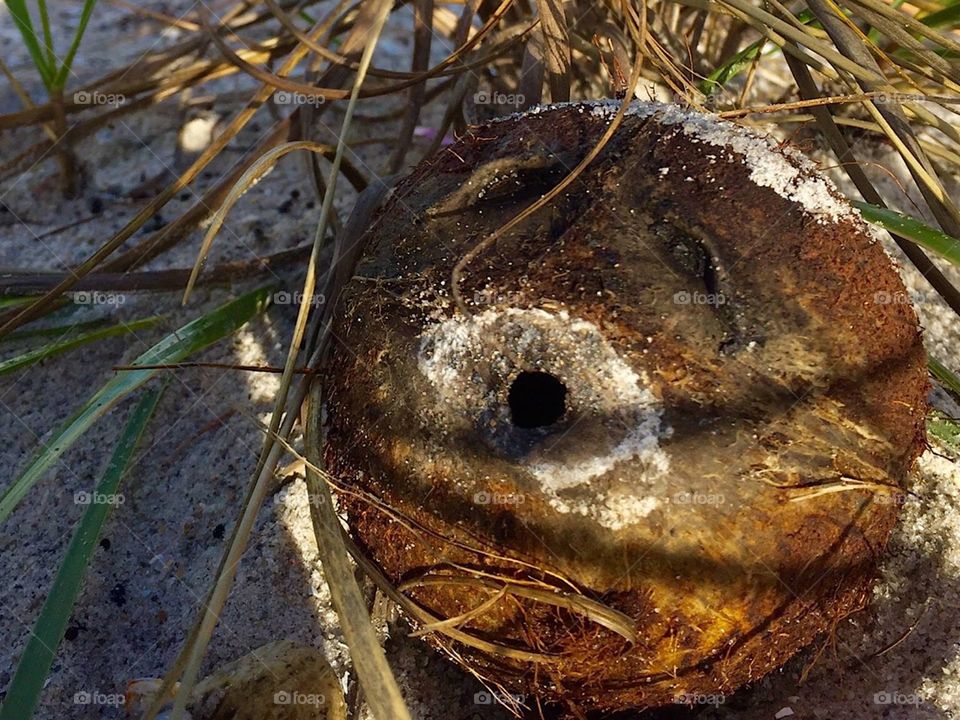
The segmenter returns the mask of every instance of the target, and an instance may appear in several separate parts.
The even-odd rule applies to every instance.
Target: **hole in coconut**
[[[517,376],[509,388],[508,403],[511,413],[511,420],[515,426],[526,429],[544,427],[554,424],[564,415],[567,390],[562,381],[548,373],[537,371],[524,371]]]

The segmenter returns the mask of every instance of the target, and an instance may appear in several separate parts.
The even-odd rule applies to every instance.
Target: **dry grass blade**
[[[409,530],[429,536],[436,540],[500,563],[511,563],[527,571],[540,572],[574,591],[578,589],[572,581],[547,567],[530,563],[517,558],[493,552],[483,547],[468,544],[440,533],[391,507],[374,496],[358,488],[341,483],[317,464],[301,453],[283,437],[278,434],[273,434],[274,440],[283,446],[284,450],[295,458],[296,462],[300,463],[321,478],[339,495],[354,497],[388,516]],[[241,411],[262,433],[269,434],[270,430],[253,417]],[[556,584],[539,583],[544,587],[556,590]],[[514,578],[514,584],[522,582]],[[537,584],[528,580],[527,584]]]
[[[331,146],[310,141],[294,141],[273,148],[258,158],[231,187],[226,197],[215,213],[201,244],[196,261],[186,285],[181,302],[186,306],[192,290],[204,266],[214,239],[221,227],[228,213],[243,194],[272,168],[281,157],[297,150],[305,150],[320,155],[329,155],[335,150]]]
[[[451,294],[460,312],[467,316],[471,313],[463,300],[459,287],[463,272],[472,260],[524,220],[543,207],[572,184],[583,171],[601,152],[622,122],[639,79],[643,61],[643,55],[639,53],[632,69],[629,85],[630,89],[610,124],[596,145],[570,173],[556,186],[495,231],[479,242],[459,260],[452,271],[451,280]]]
[[[960,54],[960,43],[954,38],[919,20],[907,13],[896,9],[885,3],[874,0],[850,0],[849,4],[858,6],[868,13],[873,25],[885,32],[873,19],[879,16],[889,21],[888,27],[892,30],[906,35],[913,41],[912,32],[949,51]]]
[[[351,93],[338,87],[314,85],[291,80],[280,73],[272,73],[255,66],[243,59],[239,53],[230,48],[217,33],[211,31],[211,38],[227,59],[249,75],[272,87],[313,97],[322,96],[325,102],[346,99]],[[418,85],[428,79],[442,75],[446,69],[455,63],[481,40],[502,18],[515,0],[504,0],[483,27],[458,49],[451,53],[438,64],[422,73],[391,85],[375,88],[367,88],[362,90],[359,97],[367,98],[388,95],[404,89]]]
[[[349,563],[340,523],[329,489],[318,473],[308,467],[306,473],[310,502],[310,511],[324,572],[357,675],[362,685],[373,715],[377,720],[409,720],[410,716],[376,634],[352,568]],[[322,446],[322,431],[319,426],[321,413],[315,412],[308,423],[305,436],[308,446],[318,448]],[[322,403],[320,383],[314,383],[310,401],[319,407]]]
[[[286,139],[290,133],[290,129],[302,108],[298,108],[290,117],[278,123],[264,139],[233,169],[200,197],[191,207],[172,222],[152,234],[145,240],[103,264],[102,272],[126,272],[150,260],[182,240],[194,228],[200,224],[221,205],[233,186],[261,154],[275,147]],[[344,157],[342,164],[342,173],[354,188],[361,192],[366,186],[367,180],[363,172]],[[332,156],[332,149],[323,155]]]
[[[547,86],[552,101],[609,95],[626,98],[601,139],[556,186],[459,256],[449,278],[457,312],[471,314],[459,290],[470,263],[573,185],[616,133],[643,77],[652,96],[673,93],[694,108],[708,102],[725,119],[760,115],[772,122],[797,122],[812,117],[846,172],[869,204],[885,205],[844,135],[846,128],[865,130],[897,150],[944,231],[960,237],[960,213],[945,190],[933,161],[960,165],[960,132],[953,122],[960,88],[959,43],[955,31],[925,24],[926,15],[943,7],[934,0],[917,0],[904,6],[883,0],[808,0],[806,6],[781,0],[669,0],[663,3],[571,0],[459,0],[463,11],[451,34],[453,51],[431,66],[434,27],[450,30],[455,14],[437,0],[342,0],[321,5],[326,13],[318,23],[310,16],[316,0],[240,0],[213,22],[213,9],[201,8],[198,23],[132,8],[192,35],[185,41],[96,80],[89,87],[129,97],[124,106],[106,112],[61,100],[0,116],[0,128],[42,123],[51,140],[28,147],[0,165],[0,177],[55,151],[57,142],[85,139],[106,124],[215,79],[242,73],[255,81],[256,90],[199,158],[85,261],[63,273],[15,273],[4,281],[7,291],[45,293],[27,305],[9,304],[0,316],[0,337],[55,308],[73,288],[167,289],[185,282],[184,303],[198,283],[229,279],[267,265],[309,255],[303,295],[261,451],[234,528],[198,617],[145,718],[154,718],[180,678],[172,716],[180,718],[283,453],[295,454],[290,441],[304,403],[310,401],[304,429],[313,462],[305,461],[311,516],[323,565],[356,670],[376,718],[410,718],[372,627],[347,556],[420,628],[416,632],[456,658],[468,648],[534,666],[551,677],[558,659],[528,637],[499,641],[473,629],[477,619],[499,604],[573,617],[573,623],[620,646],[638,642],[633,619],[584,594],[547,561],[534,566],[485,538],[468,534],[446,538],[370,494],[329,477],[318,458],[321,439],[320,389],[315,382],[331,338],[336,292],[351,279],[361,245],[358,212],[393,181],[369,178],[344,156],[350,127],[400,118],[398,137],[383,140],[384,132],[357,142],[392,144],[384,167],[395,173],[404,166],[419,137],[417,125],[438,96],[444,111],[429,149],[434,153],[452,131],[506,110],[470,103],[479,81],[537,104]],[[204,269],[214,242],[237,200],[282,157],[307,149],[321,214],[312,243],[261,261]],[[476,554],[477,568],[441,562],[399,586],[369,555],[363,555],[337,518],[332,494],[353,498],[416,533]],[[306,104],[275,123],[247,154],[173,222],[121,251],[147,221],[201,174],[266,105],[275,119],[281,112],[270,97],[277,89],[323,97],[323,104]],[[415,22],[409,72],[372,66],[373,51],[391,9],[410,6]],[[184,239],[210,218],[193,269],[125,274]],[[921,249],[901,236],[893,238],[954,311],[960,314],[960,293]],[[882,485],[845,477],[796,493],[793,503],[850,491],[897,492]],[[455,586],[472,600],[451,612],[419,604],[429,585]],[[319,141],[319,118],[335,102],[349,99],[336,147]],[[345,179],[363,193],[343,228],[334,206],[337,184]],[[358,99],[394,95],[401,107],[387,112],[376,102],[364,117],[355,112]],[[333,236],[332,263],[325,273],[318,260]],[[334,301],[313,312],[315,290]],[[87,110],[67,132],[65,118]],[[771,114],[800,111],[810,116],[785,118]],[[156,364],[142,369],[165,370],[186,365]],[[278,371],[274,368],[233,365],[232,369]],[[492,557],[503,570],[484,574]],[[673,666],[657,677],[683,674]],[[781,52],[794,79],[782,72]]]
[[[182,680],[174,703],[173,720],[182,718],[204,654],[230,590],[239,563],[283,449],[281,444],[274,442],[273,435],[277,433],[284,438],[291,431],[309,386],[309,380],[302,382],[289,411],[283,415],[301,344],[306,334],[306,327],[314,293],[320,249],[333,203],[339,169],[354,108],[378,38],[392,6],[391,0],[381,0],[371,26],[354,26],[353,34],[364,33],[368,39],[342,124],[336,152],[331,168],[312,253],[304,283],[303,296],[275,404],[269,433],[265,438],[253,484],[198,625],[178,661],[183,663]]]
[[[866,201],[872,204],[885,206],[884,201],[861,167],[848,143],[834,121],[828,106],[814,106],[811,111],[834,153],[840,161],[845,172]],[[960,293],[920,248],[901,237],[893,235],[893,239],[911,262],[956,313],[960,315]],[[797,59],[787,56],[786,61],[797,82],[801,97],[815,99],[821,95],[807,67]]]
[[[787,22],[751,4],[745,0],[723,0],[723,4],[735,9],[754,24],[770,29],[796,44],[802,46],[815,53],[839,70],[847,72],[859,79],[868,82],[883,78],[872,70],[845,56],[829,43],[820,39],[810,32],[808,27]]]
[[[921,137],[919,141],[924,149],[931,157],[960,168],[960,152],[953,151],[944,146]],[[838,126],[847,127],[886,138],[880,126],[873,122],[854,118],[835,116],[832,121]],[[813,114],[789,114],[772,119],[773,124],[795,124],[816,123],[817,121]]]
[[[24,172],[54,150],[59,141],[74,143],[92,135],[101,128],[126,116],[147,109],[163,99],[163,95],[157,94],[133,100],[90,119],[79,122],[71,126],[64,132],[62,139],[58,141],[54,133],[54,137],[35,143],[11,158],[7,159],[0,167],[0,181],[7,180],[15,174]]]
[[[521,110],[536,106],[542,102],[543,87],[545,72],[544,59],[543,34],[535,31],[529,39],[525,46],[520,72],[520,81],[517,89],[519,94],[523,98],[523,102],[518,106]],[[475,123],[477,121],[472,119],[471,122]]]
[[[608,606],[577,593],[538,588],[516,583],[509,578],[501,578],[491,579],[473,576],[445,574],[441,575],[424,575],[406,582],[398,588],[401,592],[413,587],[421,586],[454,584],[483,587],[497,592],[525,598],[563,608],[582,615],[592,621],[617,633],[631,644],[635,644],[638,639],[634,621],[627,615]]]
[[[540,17],[539,31],[543,39],[545,65],[552,102],[562,102],[570,100],[570,79],[571,49],[563,3],[559,0],[537,0]]]
[[[437,628],[439,633],[453,640],[491,655],[540,664],[549,664],[557,661],[560,656],[551,654],[531,651],[488,641],[459,630],[444,623],[444,619],[436,616],[399,591],[373,562],[368,559],[344,530],[343,542],[358,565],[382,592],[419,623]]]
[[[804,502],[819,497],[841,492],[860,491],[865,491],[875,495],[895,495],[903,492],[901,488],[880,483],[867,482],[849,478],[843,478],[842,480],[832,483],[825,483],[813,488],[805,489],[789,499],[790,502]]]
[[[818,106],[837,105],[868,101],[876,99],[883,99],[889,95],[881,91],[868,92],[854,94],[827,96],[821,96],[809,99],[789,102],[772,104],[756,107],[743,107],[718,113],[719,117],[726,119],[733,119],[747,116],[753,114],[766,114],[813,108]],[[943,97],[943,101],[950,104],[960,103],[960,98]]]
[[[358,69],[359,63],[343,54],[334,51],[318,43],[296,25],[291,17],[273,0],[264,0],[266,5],[285,29],[302,44],[318,56],[334,65],[339,65],[351,70]],[[367,75],[395,79],[409,79],[412,74],[372,67],[367,71]],[[348,2],[344,0],[340,5],[345,9]]]
[[[508,594],[505,587],[495,592],[490,598],[460,615],[433,623],[428,623],[411,633],[411,637],[424,637],[436,632],[442,632],[448,628],[455,628],[464,624],[477,617],[481,616],[497,605]]]
[[[344,64],[332,64],[317,77],[314,66],[322,62],[320,58],[313,58],[306,71],[306,78],[318,86],[341,87],[347,84],[352,71]],[[312,139],[320,125],[320,118],[328,106],[325,102],[320,104],[310,103],[299,108],[300,132],[303,139]],[[307,164],[316,196],[322,203],[327,191],[318,156],[309,155]],[[339,50],[344,56],[351,59],[360,57],[366,44],[366,38],[356,32],[350,32],[341,44]],[[352,27],[367,27],[375,20],[376,6],[370,2],[359,5]],[[338,214],[334,211],[331,215],[331,225],[336,232],[341,225]],[[335,13],[345,12],[350,0],[341,0]],[[336,24],[329,32],[336,32]]]
[[[411,70],[414,74],[421,74],[428,69],[433,33],[434,0],[414,0],[414,40]],[[405,157],[411,145],[414,133],[426,97],[426,83],[422,82],[410,87],[407,107],[399,133],[396,150],[389,164],[391,173],[397,173],[403,166]]]
[[[864,104],[874,118],[887,132],[887,136],[903,157],[928,205],[947,234],[960,235],[960,214],[947,195],[933,167],[917,140],[913,131],[896,102],[882,104],[868,102]],[[808,5],[824,26],[836,44],[846,56],[868,70],[868,76],[864,81],[864,89],[871,91],[892,90],[863,41],[858,35],[859,29],[850,26],[850,21],[832,5],[822,0],[809,0]]]
[[[10,70],[6,63],[0,57],[0,72],[7,78],[11,88],[24,107],[29,110],[36,107],[26,90],[15,76]],[[42,127],[52,144],[57,142],[57,135],[53,128],[50,124],[46,123]]]
[[[276,125],[251,153],[234,168],[196,200],[192,206],[173,221],[149,236],[143,241],[103,264],[102,272],[125,272],[148,261],[185,238],[189,232],[202,223],[214,209],[219,207],[229,192],[231,187],[238,181],[260,154],[284,141],[289,134],[290,121],[282,121]]]
[[[199,60],[184,67],[179,67],[186,56],[202,51],[207,42],[203,37],[193,37],[154,55],[140,59],[133,64],[116,70],[80,87],[79,91],[97,91],[106,94],[119,94],[131,99],[142,93],[177,90],[237,72],[236,67],[219,60]],[[65,100],[59,111],[52,102],[37,105],[21,111],[0,115],[0,131],[53,120],[60,110],[67,116],[88,110],[90,106]],[[290,40],[280,43],[267,41],[261,45],[267,50],[244,50],[240,52],[251,62],[265,62],[280,53],[288,51],[293,44]],[[257,25],[270,18],[270,13],[263,13],[249,17],[241,17],[235,24],[230,20],[245,3],[238,3],[223,19],[217,31],[224,32],[228,28],[236,30]]]
[[[248,75],[262,82],[264,86],[312,97],[323,97],[323,102],[327,102],[344,99],[349,96],[349,91],[339,88],[318,86],[308,83],[292,80],[280,73],[272,73],[262,69],[244,59],[241,53],[232,49],[220,35],[210,26],[208,17],[209,11],[205,11],[201,16],[207,33],[218,49],[229,62]],[[299,46],[302,52],[306,52],[307,48]]]
[[[189,185],[229,143],[251,119],[256,111],[272,92],[272,86],[264,86],[259,89],[244,109],[239,112],[225,128],[182,175],[142,208],[121,230],[76,268],[73,274],[43,296],[14,315],[0,326],[0,337],[40,316],[57,302],[58,298],[73,287],[77,280],[95,269],[128,239],[179,192]],[[291,53],[278,72],[282,75],[291,72],[307,51],[298,47]]]

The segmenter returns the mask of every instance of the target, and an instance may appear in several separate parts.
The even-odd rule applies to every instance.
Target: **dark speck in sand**
[[[127,600],[127,594],[125,585],[121,583],[117,583],[109,592],[109,598],[116,606],[123,606]]]

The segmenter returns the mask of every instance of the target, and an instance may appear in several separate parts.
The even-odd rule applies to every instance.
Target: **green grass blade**
[[[760,52],[766,40],[761,40],[753,43],[735,54],[699,83],[699,89],[705,95],[709,96],[723,87],[732,79],[748,68]]]
[[[0,299],[0,309],[4,309],[18,307],[32,303],[42,296],[2,296]]]
[[[0,709],[0,720],[25,720],[33,714],[82,585],[84,576],[102,527],[113,504],[109,502],[97,502],[94,498],[105,498],[116,495],[131,460],[162,393],[162,388],[145,394],[134,410],[120,437],[104,474],[70,542],[64,558],[41,610]]]
[[[109,381],[98,391],[69,419],[55,431],[51,439],[38,453],[30,464],[0,496],[0,523],[7,517],[48,468],[90,427],[111,408],[161,371],[145,369],[122,372]],[[136,359],[133,364],[147,365],[176,363],[232,333],[267,306],[272,288],[264,287],[244,295],[194,320],[167,336]]]
[[[958,3],[927,15],[918,19],[924,24],[930,27],[937,28],[952,26],[960,23],[960,3]]]
[[[105,325],[110,318],[103,317],[88,320],[83,320],[68,324],[62,324],[45,327],[35,328],[30,328],[13,332],[1,338],[0,343],[16,341],[28,338],[37,337],[62,336],[72,331],[75,332],[94,328]]]
[[[934,410],[928,414],[926,425],[928,433],[934,437],[947,449],[960,456],[960,425],[954,420],[941,412]],[[956,398],[960,398],[960,378],[934,357],[928,355],[928,367],[932,375]]]
[[[960,240],[927,225],[921,221],[899,212],[860,201],[852,201],[853,205],[860,211],[864,219],[889,231],[907,239],[924,248],[936,253],[955,265],[960,266]]]
[[[52,89],[55,70],[56,69],[48,64],[28,10],[25,0],[7,0],[6,5],[21,35],[25,45],[48,91]]]
[[[48,63],[51,68],[56,67],[57,62],[53,47],[53,42],[46,0],[37,0],[40,15],[44,44]]]
[[[58,90],[62,90],[65,85],[67,77],[70,71],[75,56],[97,0],[86,0],[83,7],[79,24],[69,49],[63,61],[53,80],[53,87]]]
[[[160,320],[162,316],[154,316],[128,323],[102,328],[61,341],[55,341],[47,345],[21,354],[0,362],[0,376],[7,374],[45,359],[68,351],[77,347],[106,338],[125,334],[150,327]]]
[[[940,411],[933,410],[927,415],[926,426],[929,435],[933,436],[948,450],[960,456],[960,424]],[[928,369],[935,379],[956,398],[960,398],[960,378],[932,355],[928,355]]]
[[[956,421],[937,411],[933,411],[927,416],[926,424],[928,433],[935,438],[948,450],[957,455],[960,455],[960,425]]]
[[[763,48],[767,41],[763,39],[750,44],[742,50],[736,53],[718,67],[697,85],[701,92],[708,97],[725,86],[734,78],[749,68]],[[797,19],[804,24],[808,24],[816,18],[808,9],[797,15]],[[773,52],[778,49],[774,46],[769,51]]]
[[[932,356],[928,356],[928,367],[932,375],[951,392],[960,399],[960,379],[954,373]]]

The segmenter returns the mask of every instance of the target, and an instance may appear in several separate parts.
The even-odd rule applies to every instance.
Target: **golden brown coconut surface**
[[[614,110],[606,104],[549,107],[480,127],[420,166],[401,184],[366,236],[366,254],[339,307],[327,384],[327,460],[333,475],[366,498],[344,496],[352,534],[374,562],[417,603],[470,637],[464,643],[437,632],[428,637],[493,685],[575,713],[651,707],[733,690],[766,674],[865,601],[874,567],[897,517],[896,494],[923,443],[926,377],[920,332],[900,279],[883,250],[810,163],[734,126],[670,106],[636,105],[598,158],[565,193],[468,261],[458,286],[463,308],[451,298],[451,275],[466,253],[561,180],[598,141]]]

